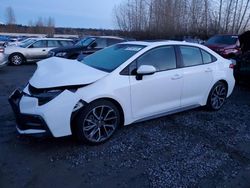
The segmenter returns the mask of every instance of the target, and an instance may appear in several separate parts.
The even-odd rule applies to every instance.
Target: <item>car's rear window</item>
[[[224,44],[228,45],[232,45],[236,44],[237,40],[238,40],[238,36],[230,35],[223,35],[221,36],[215,36],[210,38],[205,44],[208,45]]]

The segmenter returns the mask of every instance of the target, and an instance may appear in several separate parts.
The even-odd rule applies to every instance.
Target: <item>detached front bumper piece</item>
[[[24,94],[19,90],[17,89],[11,94],[9,98],[9,102],[12,108],[15,115],[17,125],[17,129],[20,134],[42,135],[46,135],[50,136],[52,135],[46,123],[42,117],[38,115],[30,114],[22,114],[20,111],[19,103]]]

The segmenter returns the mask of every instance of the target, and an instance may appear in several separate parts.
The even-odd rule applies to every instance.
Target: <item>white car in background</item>
[[[12,42],[8,42],[5,47],[8,46],[18,46],[23,44],[24,43],[28,42],[29,40],[33,40],[38,38],[26,38],[26,39],[18,41],[19,40]]]
[[[2,48],[3,52],[0,51],[1,54],[2,52],[2,57],[0,57],[0,63],[5,61],[9,61],[9,63],[13,65],[17,65],[17,66],[22,64],[25,62],[31,62],[41,60],[47,58],[48,54],[49,51],[54,48],[59,47],[63,47],[70,46],[74,44],[73,40],[68,39],[52,38],[34,38],[22,43],[18,46],[7,46],[6,48]]]
[[[15,90],[9,99],[11,105],[16,115],[17,129],[20,134],[44,134],[48,133],[55,137],[60,137],[73,134],[81,141],[93,144],[99,144],[109,139],[120,125],[125,125],[146,120],[205,105],[212,110],[219,110],[233,91],[235,81],[233,75],[233,66],[230,61],[223,58],[205,46],[183,42],[167,41],[169,42],[127,42],[111,46],[86,57],[82,62],[54,57],[40,62],[36,71],[23,91]]]

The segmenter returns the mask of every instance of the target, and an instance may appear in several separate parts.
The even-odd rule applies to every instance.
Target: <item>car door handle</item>
[[[184,76],[177,74],[176,74],[172,77],[170,78],[173,80],[177,80],[182,78]]]
[[[44,51],[46,51],[46,49],[41,50]]]
[[[210,68],[208,68],[204,71],[207,72],[211,72],[214,71]]]

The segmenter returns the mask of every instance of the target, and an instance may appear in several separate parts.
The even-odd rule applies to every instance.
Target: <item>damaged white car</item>
[[[86,57],[82,62],[54,57],[38,62],[38,67],[26,87],[21,91],[17,89],[12,94],[9,99],[17,120],[17,129],[20,134],[49,134],[55,137],[60,137],[73,134],[81,141],[93,144],[98,144],[107,140],[112,136],[119,126],[126,125],[193,108],[206,105],[212,110],[219,110],[223,105],[232,92],[234,87],[233,66],[230,61],[225,59],[206,47],[200,45],[183,42],[166,41],[164,42],[130,42],[118,44],[104,49]]]

